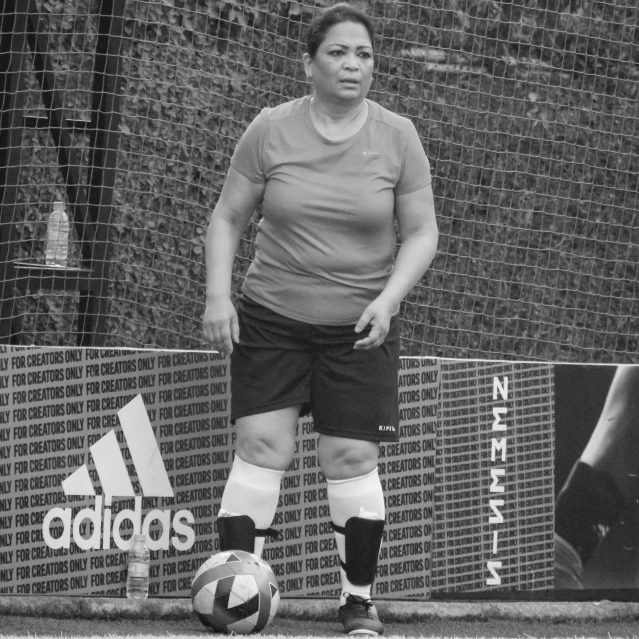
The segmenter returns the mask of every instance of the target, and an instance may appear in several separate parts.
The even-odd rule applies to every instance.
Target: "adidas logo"
[[[72,521],[72,508],[53,508],[48,511],[43,521],[43,537],[46,545],[53,549],[70,547],[71,539],[82,550],[111,548],[111,539],[120,550],[129,550],[133,542],[133,534],[141,532],[147,536],[147,545],[150,550],[168,550],[170,545],[181,551],[189,550],[195,542],[195,533],[190,525],[194,523],[193,514],[187,510],[177,511],[171,520],[171,510],[152,510],[142,520],[142,497],[135,494],[114,430],[113,429],[89,447],[104,495],[96,495],[87,465],[83,464],[61,483],[65,496],[95,496],[95,507],[80,510]],[[138,478],[144,497],[175,497],[141,394],[118,411],[118,416]],[[134,510],[122,509],[112,518],[111,506],[113,497],[127,498],[134,497]],[[121,537],[121,528],[123,520],[129,520],[133,526],[133,533],[127,540]],[[62,535],[55,537],[51,533],[51,524],[56,518],[63,522]],[[156,520],[162,525],[162,532],[158,539],[153,539],[149,533],[151,525]],[[81,531],[85,522],[92,524],[90,537],[84,537]],[[170,537],[171,527],[176,535]]]
[[[141,395],[138,395],[118,412],[119,419],[144,496],[149,497],[173,497],[174,495]],[[105,497],[134,497],[135,493],[126,468],[114,430],[112,430],[89,447]],[[96,495],[86,463],[62,482],[62,487],[65,495]]]

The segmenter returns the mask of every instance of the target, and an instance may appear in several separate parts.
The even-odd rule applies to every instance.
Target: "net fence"
[[[431,163],[440,241],[434,264],[401,306],[403,354],[448,357],[630,363],[638,361],[638,306],[639,10],[633,1],[464,0],[390,1],[366,3],[377,27],[375,77],[369,98],[414,122]],[[20,58],[20,82],[15,93],[23,102],[23,119],[4,120],[0,150],[12,158],[3,175],[14,182],[13,200],[4,192],[2,204],[2,320],[13,344],[74,345],[87,302],[76,283],[84,272],[100,271],[98,332],[93,343],[107,346],[205,349],[200,322],[204,311],[204,239],[209,216],[218,198],[235,144],[260,109],[309,94],[301,62],[307,24],[326,1],[125,0],[118,76],[112,90],[120,94],[110,207],[102,207],[105,254],[87,260],[87,240],[72,223],[68,267],[55,275],[73,283],[50,288],[51,275],[33,265],[43,264],[47,222],[54,200],[65,200],[72,220],[81,210],[71,201],[91,179],[95,119],[95,63],[99,54],[99,18],[115,0],[33,0],[29,6],[37,13],[37,30],[51,68],[58,108],[70,140],[60,143],[48,125],[52,114],[31,42],[23,51],[2,49],[3,69]],[[236,296],[253,253],[257,214],[241,243],[232,284]],[[17,125],[21,126],[20,149],[11,143]],[[61,171],[61,145],[72,156]],[[69,165],[79,187],[69,191]],[[5,3],[3,23],[17,18],[9,12]]]

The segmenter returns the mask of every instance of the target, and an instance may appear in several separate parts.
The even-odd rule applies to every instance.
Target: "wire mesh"
[[[596,362],[636,362],[639,351],[637,198],[639,93],[639,9],[629,0],[546,2],[542,0],[432,0],[426,3],[389,0],[364,3],[376,24],[376,75],[369,98],[414,121],[431,164],[441,240],[435,262],[401,307],[403,355]],[[96,341],[108,346],[204,349],[201,322],[204,306],[204,236],[237,140],[259,110],[309,93],[301,62],[306,25],[326,1],[245,0],[241,2],[194,0],[126,0],[121,71],[123,96],[113,204],[108,222],[110,264],[104,333]],[[41,0],[35,3],[68,122],[90,120],[97,19],[106,2],[83,0]],[[42,261],[47,218],[54,198],[66,197],[53,138],[46,127],[25,129],[19,164],[18,196],[11,221],[9,260]],[[3,299],[4,315],[14,324],[14,343],[74,343],[78,312],[73,292],[64,303],[40,303],[50,296],[44,286]],[[27,49],[23,69],[27,116],[46,117],[31,54]],[[254,219],[238,251],[233,287],[236,296],[252,255],[256,228]],[[86,179],[89,158],[87,128],[71,129],[81,179]],[[70,265],[82,266],[77,237],[72,235]]]

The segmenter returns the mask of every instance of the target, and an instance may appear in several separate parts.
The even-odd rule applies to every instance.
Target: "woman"
[[[397,314],[401,300],[422,276],[435,255],[438,236],[428,162],[413,124],[366,99],[373,75],[373,26],[369,17],[343,2],[325,11],[310,24],[304,61],[305,72],[313,87],[312,95],[261,112],[239,141],[206,237],[207,299],[203,333],[217,351],[231,355],[232,415],[237,431],[236,457],[223,495],[218,523],[221,549],[247,549],[259,555],[277,507],[281,478],[293,458],[295,431],[299,416],[311,412],[318,437],[318,460],[327,481],[328,501],[343,571],[339,614],[347,634],[380,634],[384,631],[370,598],[384,526],[384,498],[377,470],[379,441],[398,441],[398,390],[399,338]],[[230,299],[232,266],[240,238],[258,204],[263,212],[256,241],[256,257],[246,276],[238,315]],[[393,265],[395,219],[402,244]]]

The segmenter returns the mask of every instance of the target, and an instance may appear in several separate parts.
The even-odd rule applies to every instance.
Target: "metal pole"
[[[4,0],[0,17],[0,343],[15,343],[19,332],[14,311],[15,301],[15,273],[13,268],[11,247],[14,240],[14,224],[21,156],[25,94],[22,78],[22,69],[26,44],[27,16],[23,2],[19,0]]]
[[[89,295],[81,299],[82,316],[88,325],[79,327],[78,344],[83,345],[102,345],[106,337],[106,326],[110,272],[108,232],[111,221],[121,114],[121,100],[123,85],[121,74],[121,48],[126,0],[102,0],[99,11],[98,35],[94,65],[92,126],[90,140],[91,151],[88,175],[88,196],[89,216],[95,230],[93,244],[93,286]]]

